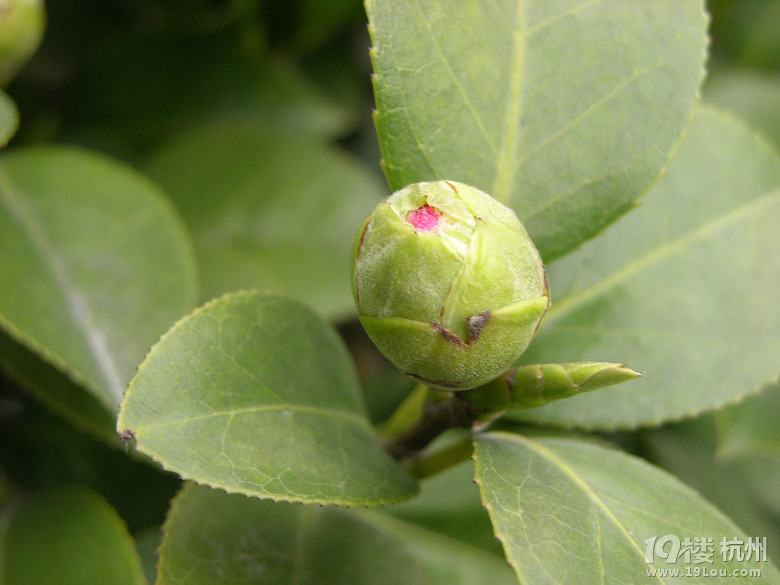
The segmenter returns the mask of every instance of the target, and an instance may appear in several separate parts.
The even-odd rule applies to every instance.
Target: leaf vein
[[[539,142],[516,161],[516,165],[520,166],[537,153],[551,143],[569,132],[591,116],[595,112],[602,107],[606,106],[609,102],[642,76],[646,73],[657,68],[663,67],[666,60],[666,54],[662,58],[651,64],[635,70],[608,92],[593,102],[584,110],[571,120],[549,136]]]
[[[248,407],[216,411],[175,419],[168,419],[148,424],[137,426],[136,432],[148,429],[221,417],[230,417],[231,419],[237,415],[273,411],[290,411],[294,413],[306,413],[331,418],[341,419],[368,430],[373,431],[369,422],[363,416],[353,413],[318,407],[283,403],[279,404],[261,405]]]
[[[497,165],[495,182],[492,190],[494,196],[497,200],[505,203],[510,195],[514,179],[514,174],[519,165],[514,162],[517,152],[517,134],[522,113],[522,81],[524,69],[525,51],[525,14],[526,8],[524,0],[518,0],[514,40],[514,53],[512,57],[509,93],[509,99],[504,126],[504,135],[502,139],[499,154],[496,158]]]
[[[34,246],[50,268],[59,287],[65,297],[68,311],[77,329],[81,332],[102,375],[108,391],[117,404],[121,400],[124,389],[124,384],[117,365],[111,355],[106,338],[101,330],[95,325],[84,297],[77,289],[65,263],[47,237],[43,227],[30,208],[24,204],[15,184],[4,169],[0,168],[0,194],[10,215],[16,219],[29,236]]]
[[[644,563],[645,558],[642,550],[631,536],[630,532],[608,506],[596,491],[587,483],[563,460],[558,457],[555,453],[538,443],[532,441],[527,438],[515,435],[504,437],[509,440],[521,441],[529,448],[558,467],[576,486],[584,492],[587,496],[606,517],[611,520],[627,541],[637,553]],[[660,576],[655,575],[659,582],[664,583],[665,581]]]
[[[617,286],[643,270],[675,254],[683,251],[694,244],[709,237],[712,233],[753,213],[760,213],[763,208],[772,204],[779,193],[775,191],[758,198],[704,224],[696,229],[652,250],[643,256],[636,259],[594,284],[578,292],[565,297],[562,301],[552,306],[546,317],[547,324],[555,321],[603,293]]]
[[[452,80],[468,110],[472,115],[476,124],[491,150],[495,156],[496,150],[496,146],[493,141],[492,137],[488,131],[478,110],[474,105],[468,95],[465,88],[453,70],[444,53],[438,39],[434,33],[433,27],[422,5],[420,0],[416,0],[422,15],[439,59],[442,63],[448,75]]]

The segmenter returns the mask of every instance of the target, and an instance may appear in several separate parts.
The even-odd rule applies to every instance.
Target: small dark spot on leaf
[[[129,429],[124,429],[120,434],[121,439],[126,442],[130,441],[134,442],[136,441],[136,437],[133,431]]]
[[[135,433],[129,429],[125,429],[120,433],[120,437],[123,442],[126,452],[131,442],[134,446],[137,441]]]

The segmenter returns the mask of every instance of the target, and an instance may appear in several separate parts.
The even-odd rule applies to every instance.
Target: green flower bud
[[[45,10],[42,0],[0,0],[0,87],[6,85],[18,71],[36,51],[42,39],[45,23]]]
[[[358,232],[353,251],[352,277],[353,291],[361,323],[379,350],[404,372],[433,386],[455,390],[472,388],[490,381],[511,365],[527,347],[549,305],[549,297],[543,264],[538,252],[513,212],[483,192],[464,184],[448,181],[412,184],[395,193],[377,206]]]

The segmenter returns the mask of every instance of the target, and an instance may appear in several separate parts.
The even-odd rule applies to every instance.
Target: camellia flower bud
[[[490,381],[512,365],[529,344],[550,302],[543,264],[538,252],[513,212],[483,192],[467,185],[450,181],[411,184],[380,203],[359,230],[353,250],[352,280],[354,297],[362,325],[382,353],[404,372],[430,385],[455,390],[472,388]]]

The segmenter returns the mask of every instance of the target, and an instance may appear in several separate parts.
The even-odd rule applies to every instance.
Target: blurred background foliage
[[[349,246],[353,236],[337,226],[357,223],[387,191],[371,117],[372,99],[365,13],[360,0],[58,0],[47,3],[48,25],[40,51],[5,89],[20,109],[21,125],[9,148],[40,143],[80,144],[125,161],[156,179],[171,195],[193,234],[201,268],[201,301],[234,289],[256,286],[303,297],[310,285],[273,258],[297,258],[300,265],[337,274],[309,303],[339,325],[355,356],[374,420],[383,420],[409,388],[409,382],[387,367],[352,320],[348,276]],[[0,500],[12,489],[33,492],[68,483],[85,484],[100,494],[118,511],[149,560],[158,527],[179,484],[178,479],[78,431],[37,404],[8,379],[0,378]],[[780,543],[780,438],[772,425],[780,411],[777,386],[742,405],[692,421],[610,437],[628,449],[674,472],[725,511],[748,533]],[[712,50],[703,100],[740,114],[780,149],[780,2],[773,0],[710,0]],[[308,220],[317,225],[317,253],[294,249],[291,240],[279,245],[261,230],[296,236],[296,215],[343,185],[349,186]],[[723,444],[724,430],[758,427],[746,409],[773,415],[759,433],[745,432],[742,442]],[[212,182],[182,166],[186,157],[212,174]],[[487,525],[472,539],[496,550]],[[227,265],[213,258],[227,248],[233,260]],[[400,513],[414,520],[421,504]],[[446,513],[436,519],[437,525],[453,522]],[[769,553],[778,562],[776,545],[770,544]],[[470,529],[461,525],[448,528],[465,533]],[[430,520],[422,509],[420,522]]]

